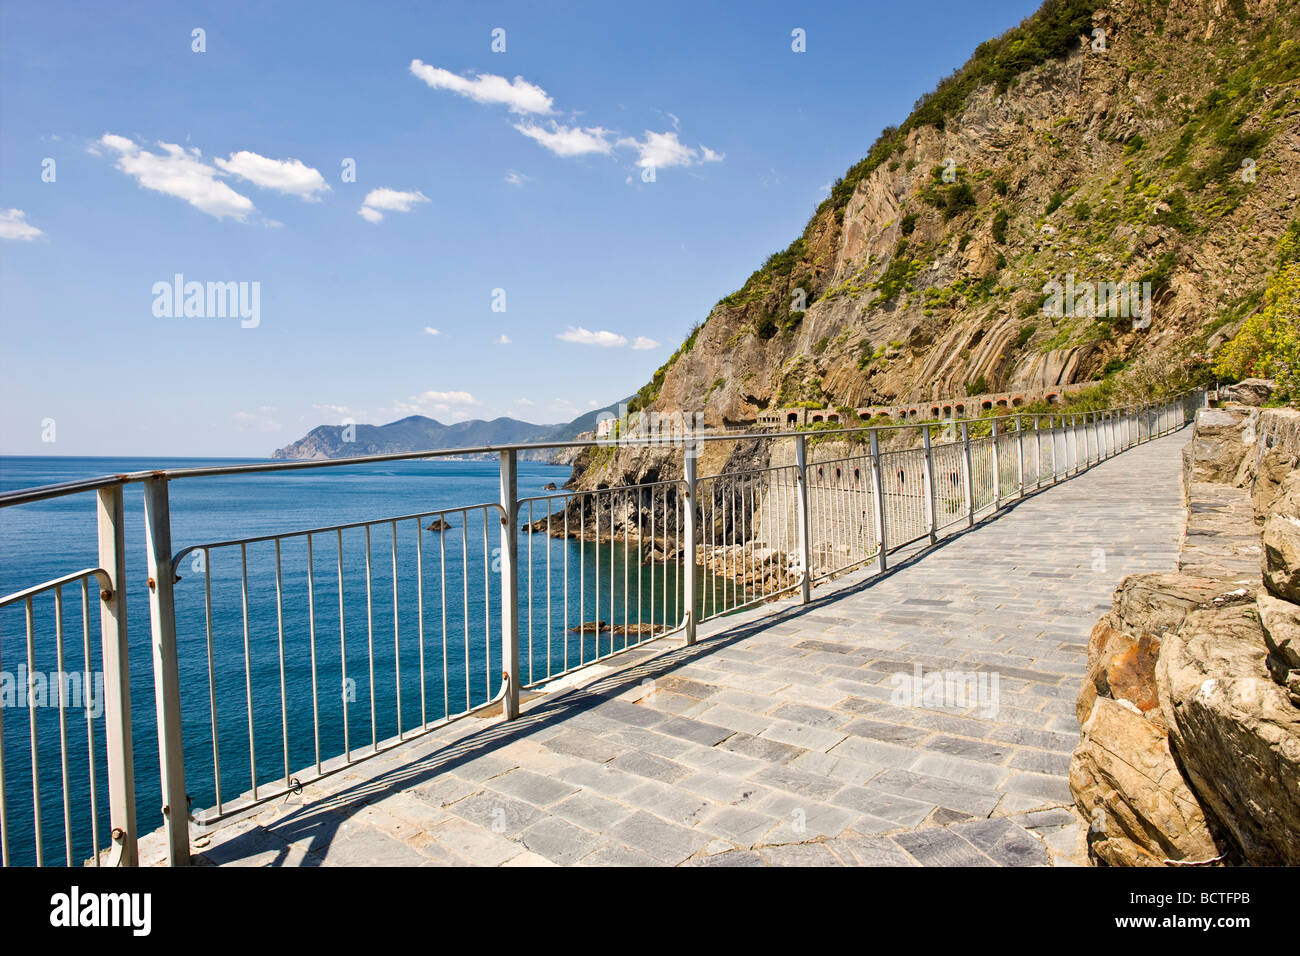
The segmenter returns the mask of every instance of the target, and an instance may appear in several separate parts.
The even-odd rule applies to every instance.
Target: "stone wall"
[[[1071,761],[1070,785],[1077,804],[1091,823],[1089,843],[1093,861],[1109,865],[1300,864],[1300,468],[1300,413],[1235,403],[1199,411],[1192,441],[1184,451],[1184,488],[1189,514],[1176,572],[1130,576],[1116,590],[1111,611],[1095,626],[1090,640],[1087,676],[1076,706],[1082,735]]]

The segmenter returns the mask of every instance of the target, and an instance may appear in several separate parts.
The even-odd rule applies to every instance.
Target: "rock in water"
[[[426,530],[431,531],[442,532],[451,529],[453,526],[442,518],[437,518],[427,526]]]

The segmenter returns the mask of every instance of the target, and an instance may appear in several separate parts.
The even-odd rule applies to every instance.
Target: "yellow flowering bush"
[[[1274,379],[1278,385],[1273,398],[1294,404],[1300,397],[1300,262],[1293,261],[1283,265],[1270,280],[1266,289],[1264,307],[1245,322],[1234,338],[1223,346],[1216,359],[1214,371],[1221,376],[1234,379],[1257,377]]]

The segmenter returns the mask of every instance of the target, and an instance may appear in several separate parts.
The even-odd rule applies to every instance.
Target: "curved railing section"
[[[538,691],[590,665],[673,634],[693,644],[700,623],[791,595],[806,603],[814,586],[867,567],[883,573],[900,550],[929,546],[1022,498],[1189,422],[1205,395],[1195,391],[1168,403],[1073,415],[1044,415],[755,434],[765,463],[699,475],[700,452],[712,441],[738,441],[735,433],[678,435],[658,457],[660,478],[636,484],[518,495],[518,455],[563,443],[447,450],[324,461],[278,462],[131,473],[0,494],[0,508],[93,492],[97,497],[99,563],[0,598],[0,673],[21,664],[25,705],[0,708],[0,856],[4,864],[138,862],[125,593],[124,486],[143,487],[153,693],[157,718],[158,795],[170,863],[188,862],[190,823],[215,824],[466,717],[498,707],[506,721],[519,716],[521,691]],[[175,481],[455,456],[490,453],[500,460],[498,501],[173,547],[168,486]],[[666,445],[662,438],[631,436],[581,446]],[[35,674],[58,685],[37,702]],[[86,706],[86,686],[103,688],[98,705]],[[98,634],[91,605],[100,603]]]

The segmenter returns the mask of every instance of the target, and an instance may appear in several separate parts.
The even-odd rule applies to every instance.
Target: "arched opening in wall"
[[[981,403],[981,410],[991,410],[993,406],[991,401],[986,400]]]
[[[853,473],[853,480],[855,485],[860,484],[861,474],[859,468],[854,468]]]
[[[823,421],[823,416],[819,414],[814,414],[811,419],[811,422],[818,423]]]
[[[840,419],[838,414],[831,414],[827,416],[827,421],[833,423],[838,423]]]
[[[1011,400],[1012,407],[1020,407],[1023,403],[1023,399],[1019,397],[1016,397]]]
[[[952,419],[952,406],[943,406],[943,417],[946,419]]]
[[[1007,407],[1007,399],[999,399],[996,403],[998,407],[1003,408]]]
[[[940,409],[937,407],[932,407],[930,413],[932,418],[938,418]]]
[[[824,470],[820,465],[817,470],[816,478],[820,484],[824,476]]]
[[[798,425],[798,413],[788,413],[786,420],[788,425]]]
[[[1045,396],[1045,400],[1050,404],[1057,404],[1059,401],[1059,395],[1056,393],[1049,393]]]
[[[837,482],[839,481],[842,476],[842,472],[840,467],[836,467],[834,476]]]
[[[965,411],[965,408],[963,404],[957,404],[955,407],[957,415],[960,416],[964,415]]]

